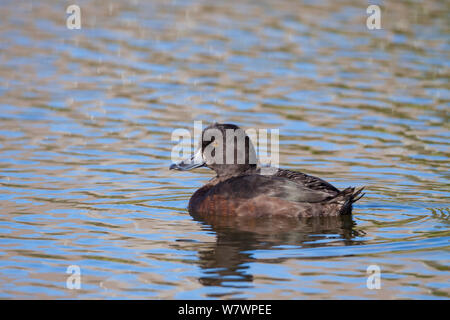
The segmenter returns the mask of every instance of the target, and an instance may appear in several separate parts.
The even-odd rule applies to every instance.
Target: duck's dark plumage
[[[214,141],[214,137],[209,143],[202,142],[200,148],[201,160],[194,164],[194,156],[189,163],[183,162],[172,165],[171,169],[185,170],[201,166],[206,166],[216,171],[217,176],[194,193],[189,202],[189,212],[196,216],[246,216],[250,217],[271,216],[296,217],[331,216],[350,214],[352,209],[352,204],[363,196],[362,189],[347,188],[341,191],[329,183],[319,178],[302,173],[283,169],[277,169],[270,175],[262,175],[260,169],[256,168],[256,163],[252,163],[250,153],[255,152],[247,136],[245,146],[246,160],[245,164],[216,164],[204,154],[206,146]],[[240,130],[238,126],[227,124],[215,124],[203,130],[217,129],[225,134],[226,129]],[[235,149],[235,161],[238,153]]]
[[[329,183],[319,178],[299,172],[283,169],[278,169],[274,175],[279,177],[283,177],[300,184],[308,188],[315,190],[321,190],[328,193],[332,195],[336,195],[340,192],[338,189]]]

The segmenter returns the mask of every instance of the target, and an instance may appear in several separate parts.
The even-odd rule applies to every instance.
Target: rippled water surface
[[[382,30],[367,30],[366,23],[368,1],[128,1],[77,1],[81,8],[82,30],[66,29],[66,1],[10,1],[0,3],[0,298],[118,298],[173,299],[232,298],[246,299],[377,298],[450,298],[449,171],[449,6],[447,1],[382,1]],[[194,121],[201,121],[206,125],[213,121],[236,123],[245,128],[272,128],[280,130],[280,166],[322,177],[340,188],[366,185],[366,196],[357,203],[351,218],[300,220],[296,223],[281,221],[197,221],[185,210],[191,194],[214,175],[207,168],[184,173],[169,171],[172,147],[171,134],[175,128],[193,129]],[[381,290],[368,290],[366,271],[369,265],[378,265],[381,271]],[[74,264],[81,268],[81,289],[66,289],[67,267]]]

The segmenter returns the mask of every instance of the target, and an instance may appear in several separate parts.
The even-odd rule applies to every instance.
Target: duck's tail
[[[364,187],[360,188],[355,191],[355,187],[348,187],[340,192],[339,194],[334,197],[334,200],[341,204],[342,204],[339,210],[339,214],[342,215],[350,214],[352,210],[352,204],[362,198],[365,194],[366,193],[360,193],[363,191]]]

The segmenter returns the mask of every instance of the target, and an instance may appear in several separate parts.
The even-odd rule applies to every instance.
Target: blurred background
[[[449,1],[299,1],[273,0],[208,1],[204,0],[152,1],[98,1],[2,0],[0,12],[0,298],[23,298],[254,299],[348,299],[448,299],[450,294],[449,209]],[[214,175],[205,169],[184,173],[168,171],[172,147],[171,132],[178,127],[193,130],[194,120],[232,122],[244,128],[275,128],[280,130],[280,166],[322,177],[340,188],[366,185],[367,195],[355,205],[353,217],[299,221],[293,224],[280,221],[195,221],[185,209],[192,193]],[[381,5],[381,30],[368,30],[366,8],[373,3]],[[68,30],[66,8],[74,3],[81,8],[81,30]],[[66,286],[67,266],[76,265],[81,268],[81,289],[71,291]],[[381,270],[381,290],[367,289],[367,266],[376,264]]]

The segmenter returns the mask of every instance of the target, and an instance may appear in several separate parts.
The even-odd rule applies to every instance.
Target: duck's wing
[[[273,176],[279,177],[283,177],[289,180],[297,183],[307,188],[312,190],[321,191],[330,195],[337,195],[340,191],[335,187],[329,183],[317,177],[305,174],[301,172],[294,171],[283,169],[279,169]]]
[[[209,192],[226,197],[230,199],[246,199],[255,198],[259,196],[264,196],[271,197],[293,202],[301,202],[316,203],[328,200],[334,197],[336,194],[330,194],[329,190],[314,189],[282,176],[256,175],[244,175],[228,179],[214,186]]]

